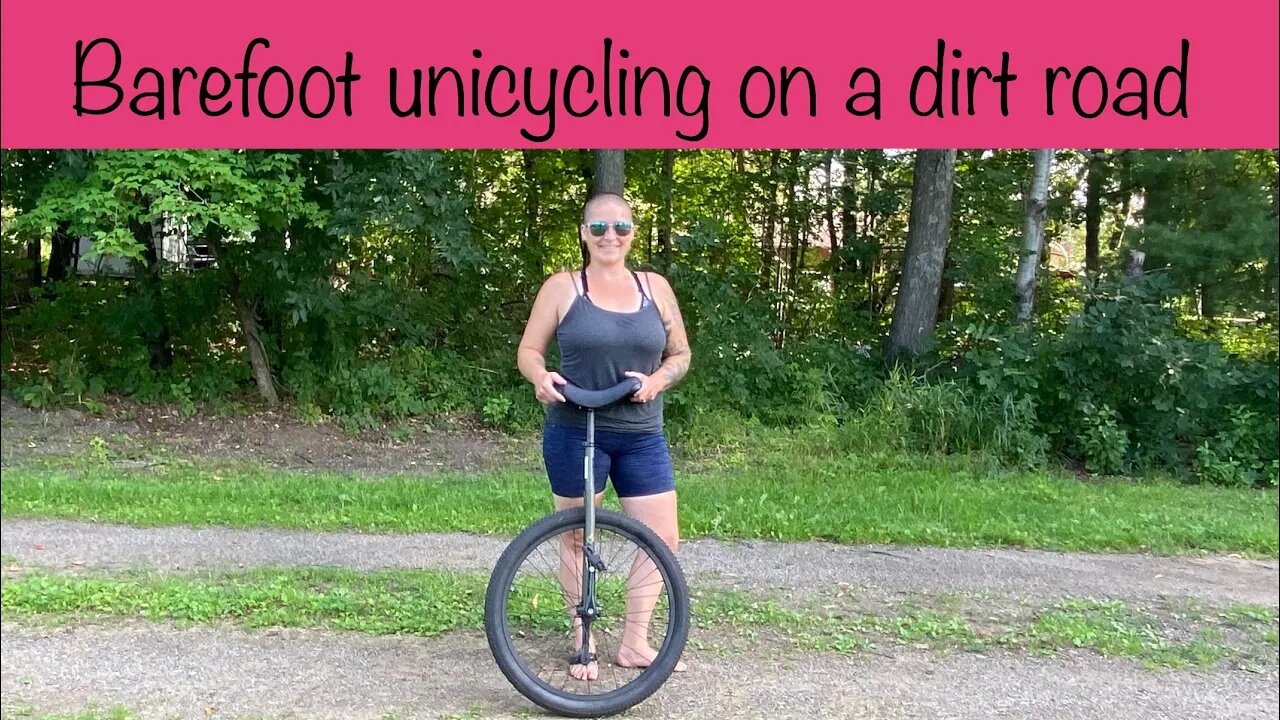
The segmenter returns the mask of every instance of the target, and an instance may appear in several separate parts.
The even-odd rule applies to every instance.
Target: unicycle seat
[[[629,397],[641,388],[640,379],[629,377],[612,387],[601,390],[589,390],[570,383],[563,386],[560,391],[567,401],[585,410],[596,410],[607,406]]]

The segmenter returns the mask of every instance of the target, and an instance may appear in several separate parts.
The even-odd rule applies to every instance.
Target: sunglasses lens
[[[611,224],[607,222],[601,221],[594,221],[587,224],[589,231],[593,236],[598,237],[604,236]],[[621,237],[629,235],[633,229],[633,224],[628,221],[618,221],[611,223],[616,234]]]

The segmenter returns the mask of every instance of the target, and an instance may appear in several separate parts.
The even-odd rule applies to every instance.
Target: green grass
[[[1275,609],[1252,604],[1234,603],[1221,612],[1221,617],[1226,623],[1236,625],[1246,625],[1251,622],[1275,625],[1280,617]]]
[[[953,459],[904,459],[887,457],[830,457],[772,450],[751,461],[679,476],[682,536],[957,546],[1018,546],[1060,550],[1139,551],[1168,554],[1227,551],[1275,558],[1278,544],[1277,491],[1182,485],[1171,481],[1080,481],[1066,476],[1035,473],[988,473]],[[116,468],[109,463],[91,462],[69,468],[29,466],[7,468],[1,489],[4,517],[48,517],[149,525],[267,526],[321,530],[353,529],[394,532],[455,531],[512,535],[550,509],[546,480],[538,474],[513,470],[431,477],[394,476],[373,480],[352,476],[290,472],[238,465],[213,468],[180,462],[145,471]]]
[[[47,714],[35,715],[33,711],[26,709],[20,709],[4,715],[4,720],[16,720],[20,719],[25,720],[135,720],[137,715],[124,706],[117,706],[107,710],[102,710],[96,707],[91,707],[82,712],[71,714]]]
[[[1229,647],[1219,644],[1220,632],[1215,628],[1202,629],[1193,640],[1182,643],[1172,642],[1162,636],[1154,620],[1136,612],[1120,601],[1072,600],[1062,602],[1040,614],[1028,633],[1031,648],[1049,648],[1072,647],[1093,649],[1105,655],[1139,658],[1149,665],[1176,667],[1192,667],[1211,666],[1230,653]]]
[[[1065,648],[1091,649],[1101,654],[1131,658],[1149,667],[1210,667],[1227,658],[1252,663],[1274,657],[1275,612],[1264,608],[1230,609],[1179,621],[1175,628],[1190,641],[1172,640],[1155,618],[1118,601],[1075,599],[997,621],[981,606],[968,615],[960,611],[885,606],[885,613],[842,611],[818,602],[802,609],[782,604],[777,598],[733,591],[700,589],[695,591],[693,649],[734,652],[758,648],[762,634],[803,649],[847,653],[861,652],[884,643],[947,651],[1007,650],[1052,653]],[[339,629],[377,635],[406,634],[431,637],[451,631],[483,631],[483,596],[488,577],[481,574],[406,570],[366,573],[330,568],[264,568],[228,573],[146,573],[137,571],[116,575],[53,574],[37,570],[7,580],[2,589],[3,619],[53,623],[124,618],[197,624],[235,623],[248,628],[287,627]],[[562,610],[544,602],[534,626],[568,626]],[[1245,629],[1228,639],[1224,629]]]
[[[128,617],[198,623],[234,621],[249,627],[323,627],[375,634],[411,634],[431,637],[448,631],[483,629],[484,576],[436,571],[400,571],[368,574],[342,569],[315,568],[311,569],[257,569],[231,574],[129,574],[122,576],[56,575],[37,571],[4,583],[2,607],[5,615],[71,615],[95,617]]]

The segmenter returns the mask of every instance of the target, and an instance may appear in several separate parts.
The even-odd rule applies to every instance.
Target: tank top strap
[[[631,272],[642,298],[641,307],[643,307],[652,301],[640,280],[639,276],[633,269]]]
[[[636,271],[630,270],[641,297],[641,308],[642,308],[652,303],[652,299],[649,293],[645,288]],[[590,303],[588,279],[584,267],[580,271],[580,287],[578,291],[579,296]]]

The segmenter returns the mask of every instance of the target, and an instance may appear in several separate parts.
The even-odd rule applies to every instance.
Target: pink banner
[[[507,1],[314,3],[231,0],[197,5],[169,1],[5,0],[0,10],[0,144],[7,148],[80,147],[656,148],[661,147],[1276,147],[1280,142],[1280,2],[1266,0],[1172,5],[1150,1],[1080,0],[1065,6],[1012,2],[794,2],[753,6],[655,0],[625,5],[577,0],[540,4]]]

